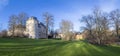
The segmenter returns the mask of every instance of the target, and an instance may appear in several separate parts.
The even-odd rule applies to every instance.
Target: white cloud
[[[4,7],[8,5],[9,0],[0,0],[0,10],[4,8]]]

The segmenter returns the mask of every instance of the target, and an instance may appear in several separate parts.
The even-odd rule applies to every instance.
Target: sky
[[[111,11],[115,9],[119,9],[120,7],[119,8],[120,2],[120,0],[0,0],[0,26],[2,26],[1,30],[2,29],[8,29],[8,25],[9,17],[14,14],[16,14],[16,15],[20,13],[21,12],[25,12],[30,16],[28,17],[33,16],[37,17],[40,22],[42,22],[42,17],[43,19],[42,15],[44,12],[48,12],[54,16],[55,25],[54,23],[54,25],[55,29],[59,29],[59,25],[62,19],[64,19],[72,21],[74,26],[74,30],[76,31],[80,31],[80,26],[81,28],[84,24],[83,23],[79,21],[83,15],[87,15],[91,13],[92,13],[92,9],[96,6],[98,6],[104,11],[109,13]]]

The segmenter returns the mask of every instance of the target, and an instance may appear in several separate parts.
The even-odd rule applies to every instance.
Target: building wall
[[[34,21],[31,17],[26,23],[26,30],[27,34],[29,37],[30,38],[35,38],[36,37],[35,34],[35,19]]]
[[[75,36],[74,34],[72,40],[84,40],[84,38],[83,34],[76,34]],[[58,34],[57,38],[67,38],[69,40],[70,37],[65,37],[65,35],[63,34]]]
[[[39,33],[41,38],[46,38],[47,36],[46,35],[46,31],[45,26],[44,28],[41,24],[40,27],[41,25],[40,32]]]
[[[82,34],[79,34],[75,36],[75,40],[83,40],[84,38]]]
[[[46,38],[46,31],[45,27],[40,24],[38,20],[37,20],[32,17],[32,18],[29,19],[26,24],[26,31],[30,39],[31,38],[35,39],[36,37],[36,39],[41,38]]]

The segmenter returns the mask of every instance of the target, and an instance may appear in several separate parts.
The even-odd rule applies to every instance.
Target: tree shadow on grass
[[[58,48],[59,48],[67,44],[68,43],[70,42],[64,42],[58,41],[60,42],[48,42],[50,43],[47,42],[42,44],[34,45],[24,45],[26,46],[22,45],[21,47],[19,46],[16,47],[16,46],[8,48],[6,48],[6,51],[2,51],[1,49],[0,54],[5,54],[14,56],[18,55],[18,56],[22,54],[24,54],[24,56],[28,56],[29,54],[29,56],[42,55],[43,56],[44,55],[52,55],[56,54]],[[5,50],[4,48],[3,50]],[[28,46],[29,46],[29,47],[28,48]],[[15,48],[14,49],[14,47],[15,47]],[[18,48],[17,49],[17,47],[18,47]],[[7,51],[7,49],[8,49],[8,50]],[[10,50],[11,50],[11,51],[10,52]],[[45,53],[46,53],[47,54],[45,54]],[[48,53],[49,53],[50,54],[48,54]]]
[[[85,44],[87,45],[84,45],[83,49],[84,47],[87,51],[88,53],[89,51],[89,55],[86,56],[119,56],[120,55],[119,51],[120,53],[120,48],[119,47],[107,46],[100,46],[89,44]]]
[[[19,55],[26,56],[120,56],[119,51],[120,53],[120,47],[110,46],[99,46],[90,44],[86,42],[80,41],[66,41],[50,40],[42,40],[40,41],[38,40],[34,42],[34,40],[31,41],[30,39],[29,41],[26,41],[29,43],[21,43],[17,42],[18,44],[19,45],[14,45],[14,42],[13,45],[7,45],[9,46],[5,45],[1,45],[0,48],[0,55],[16,56],[21,56]],[[5,46],[7,47],[4,47]]]

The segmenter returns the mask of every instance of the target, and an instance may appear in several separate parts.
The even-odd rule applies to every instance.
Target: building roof
[[[30,18],[38,21],[37,18],[38,17],[31,16]]]
[[[38,24],[42,25],[45,29],[47,27],[41,22]]]
[[[37,17],[31,16],[28,20],[32,19],[38,22],[38,27],[39,27],[43,26],[45,29],[46,27],[43,23],[38,21]],[[40,26],[40,25],[41,25],[42,26]]]
[[[37,18],[37,17],[32,16],[27,20],[31,20],[32,19],[39,22]]]

